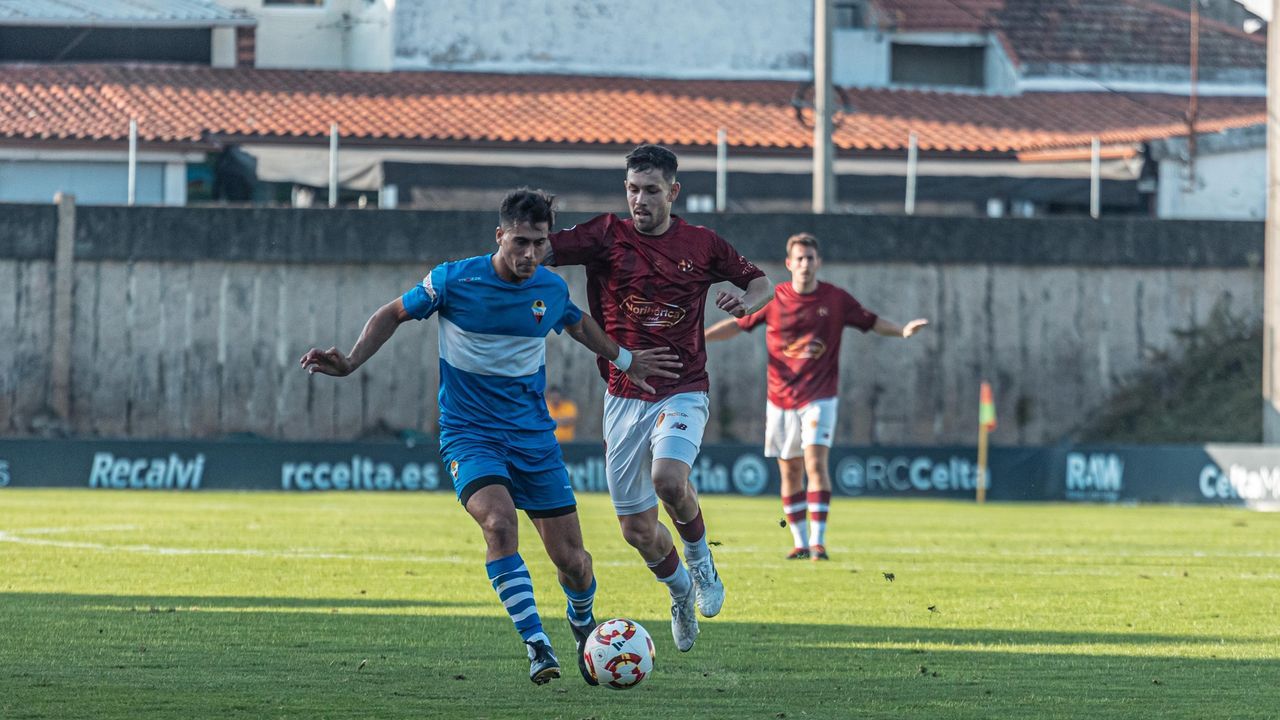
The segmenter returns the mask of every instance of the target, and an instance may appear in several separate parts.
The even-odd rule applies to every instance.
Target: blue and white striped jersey
[[[500,279],[493,267],[491,254],[438,265],[427,277],[401,297],[407,313],[420,320],[438,313],[439,335],[441,430],[464,431],[505,430],[524,431],[547,431],[555,429],[544,402],[545,380],[546,334],[577,323],[583,314],[570,300],[566,282],[547,268],[539,266],[534,276],[517,285]]]

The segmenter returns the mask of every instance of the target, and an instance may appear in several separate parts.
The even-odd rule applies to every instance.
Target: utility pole
[[[1094,219],[1100,218],[1100,197],[1101,151],[1100,138],[1095,136],[1091,141],[1090,186],[1090,216]]]
[[[1263,442],[1270,444],[1280,443],[1280,388],[1276,384],[1280,377],[1280,357],[1277,353],[1276,343],[1280,322],[1280,214],[1280,119],[1280,36],[1275,27],[1269,27],[1267,39],[1267,177],[1267,207],[1264,237],[1263,430]],[[1280,18],[1280,0],[1272,0],[1270,24],[1274,25]]]
[[[906,185],[906,194],[904,208],[906,215],[915,215],[918,160],[918,135],[914,131],[909,133]]]
[[[727,130],[723,127],[718,130],[717,137],[716,182],[715,211],[720,214],[727,210]]]
[[[832,33],[830,23],[833,13],[833,0],[814,0],[814,121],[812,209],[815,214],[833,211],[836,197],[833,166],[832,127],[832,112],[833,98],[831,73],[832,57]]]
[[[1190,0],[1190,73],[1189,102],[1186,115],[1188,146],[1188,159],[1184,187],[1186,192],[1192,192],[1196,184],[1196,169],[1198,149],[1197,131],[1198,113],[1198,93],[1200,30],[1200,0]]]
[[[132,206],[136,204],[137,170],[137,150],[138,128],[136,119],[131,119],[129,123],[127,165],[127,205]]]
[[[335,122],[331,124],[329,154],[329,188],[328,207],[333,208],[338,205],[339,185],[338,179],[339,171],[338,157],[339,141],[339,124]]]

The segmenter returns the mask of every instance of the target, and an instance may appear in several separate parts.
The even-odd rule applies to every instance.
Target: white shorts
[[[768,401],[767,405],[766,420],[765,457],[776,457],[786,460],[802,457],[804,446],[817,445],[832,447],[838,412],[838,397],[817,399],[797,409],[785,410]]]
[[[656,402],[605,395],[603,420],[605,444],[606,478],[617,515],[631,515],[646,511],[656,506],[658,502],[649,467],[645,463],[646,450],[656,459],[674,459],[692,466],[697,457],[709,415],[709,400],[706,392],[688,392],[674,395]]]

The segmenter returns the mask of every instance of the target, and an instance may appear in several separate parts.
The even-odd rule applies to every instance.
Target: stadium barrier
[[[294,492],[373,491],[401,492],[450,491],[453,485],[433,443],[323,442],[280,442],[265,440],[186,441],[145,441],[0,439],[0,487],[74,487],[113,490],[269,490]],[[1076,446],[992,448],[987,498],[999,501],[1142,502],[1280,507],[1280,448],[1246,445],[1139,446]],[[831,451],[832,489],[837,496],[974,498],[977,479],[974,447],[835,447]],[[703,448],[690,477],[701,494],[777,495],[780,489],[776,461],[764,457],[758,445],[712,444]],[[603,492],[606,488],[603,456],[597,443],[570,443],[564,449],[567,468],[576,492]]]
[[[296,361],[307,348],[351,341],[373,310],[404,291],[437,263],[483,252],[492,244],[493,212],[257,208],[66,206],[0,205],[0,289],[0,358],[0,434],[17,437],[98,437],[144,440],[161,436],[213,438],[249,433],[259,437],[322,440],[384,436],[388,427],[425,431],[438,423],[437,322],[416,323],[400,331],[359,378],[340,382],[305,376]],[[1261,323],[1263,223],[1224,221],[1161,221],[1148,218],[971,218],[907,216],[730,213],[686,217],[715,228],[780,282],[789,276],[781,263],[785,238],[802,229],[824,239],[822,277],[895,319],[929,318],[934,326],[906,344],[847,331],[841,349],[842,443],[935,446],[975,442],[976,367],[992,381],[1001,426],[991,440],[1024,446],[1048,445],[1086,425],[1125,380],[1146,368],[1153,353],[1179,354],[1187,331],[1212,325],[1223,312],[1242,322]],[[708,440],[764,438],[766,347],[759,333],[707,347],[711,394]],[[565,336],[548,340],[547,378],[579,406],[579,430],[598,439],[605,386],[593,381],[595,360]],[[586,274],[577,267],[560,270],[579,304],[586,307]],[[591,216],[564,212],[558,220],[567,226]],[[316,298],[341,298],[337,307]]]

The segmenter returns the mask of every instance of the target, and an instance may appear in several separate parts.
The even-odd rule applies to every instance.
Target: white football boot
[[[725,587],[718,574],[712,557],[709,553],[707,558],[701,562],[689,564],[688,568],[692,577],[696,593],[697,606],[703,616],[708,618],[713,617],[719,613],[723,605],[725,594]]]
[[[693,646],[699,633],[699,629],[695,604],[696,604],[695,592],[692,589],[682,597],[673,597],[671,609],[672,619],[672,637],[679,652],[688,652]]]

